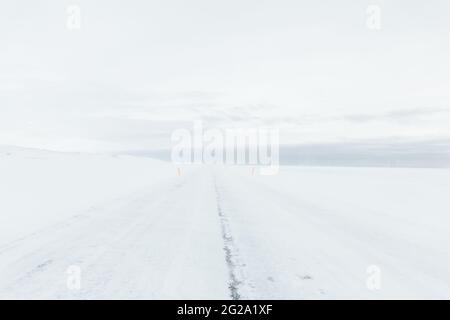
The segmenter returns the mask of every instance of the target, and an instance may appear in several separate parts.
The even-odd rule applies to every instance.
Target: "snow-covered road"
[[[153,188],[116,201],[101,210],[77,216],[65,222],[0,247],[0,298],[7,298],[170,298],[225,298],[229,297],[228,282],[228,272],[224,257],[220,225],[216,209],[215,195],[211,178],[199,172],[169,179]],[[81,290],[70,290],[67,285],[72,266],[81,268]]]
[[[175,169],[164,171],[173,173],[145,187],[84,211],[22,237],[0,243],[0,298],[100,299],[104,298],[131,299],[258,299],[273,298],[277,299],[392,298],[450,298],[450,245],[448,208],[449,172],[444,170],[342,168],[282,168],[278,176],[255,176],[250,168],[199,167],[183,169],[178,177]],[[74,269],[80,285],[73,287]]]
[[[226,170],[217,176],[222,209],[230,222],[230,227],[243,275],[238,291],[245,297],[263,299],[292,299],[311,298],[324,299],[359,298],[450,298],[450,229],[446,196],[439,185],[426,185],[434,179],[424,179],[431,174],[438,178],[441,172],[415,172],[407,169],[399,175],[409,176],[410,180],[402,181],[395,170],[383,169],[303,168],[286,168],[278,177],[253,177],[244,170]],[[376,189],[380,182],[385,184],[383,189],[365,199],[372,186]],[[419,181],[426,184],[416,190],[405,188],[412,181],[415,189]],[[435,202],[422,209],[420,198]],[[391,193],[396,193],[396,201],[388,203]],[[396,204],[410,212],[394,211]],[[380,196],[384,199],[384,203],[373,203]],[[315,177],[317,188],[312,182],[311,176]],[[341,189],[332,183],[341,183]],[[418,199],[411,198],[417,192]],[[423,195],[420,191],[429,192]]]

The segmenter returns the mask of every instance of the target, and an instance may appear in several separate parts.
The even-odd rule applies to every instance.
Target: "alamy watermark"
[[[173,163],[178,165],[195,164],[214,164],[243,165],[258,166],[260,175],[273,175],[278,173],[279,167],[279,130],[276,128],[257,127],[259,128],[228,128],[224,129],[214,128],[209,128],[205,129],[201,121],[195,121],[192,129],[178,129],[173,132],[171,138],[175,144],[172,149],[171,158]]]
[[[366,284],[367,288],[372,291],[376,291],[381,289],[381,269],[379,266],[375,265],[371,265],[367,267],[366,271],[367,275]]]
[[[68,290],[75,291],[79,291],[81,288],[81,271],[82,273],[81,267],[74,265],[67,267],[66,274],[67,276],[66,283]]]
[[[66,26],[68,30],[77,30],[81,29],[81,10],[80,6],[76,5],[69,5],[66,9],[67,16],[66,21]]]
[[[382,25],[380,24],[382,23],[381,18],[381,6],[372,4],[367,7],[366,12],[366,27],[371,30],[377,31],[381,30]]]

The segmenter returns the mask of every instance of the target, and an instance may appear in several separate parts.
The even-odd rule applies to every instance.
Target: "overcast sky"
[[[0,144],[54,149],[87,151],[104,150],[156,149],[170,147],[170,135],[173,129],[189,127],[192,120],[201,119],[209,127],[279,126],[282,144],[345,142],[379,139],[403,140],[449,139],[450,132],[450,0],[391,0],[387,1],[343,0],[339,1],[309,0],[125,0],[120,1],[106,0],[2,0],[0,4]],[[381,30],[372,30],[366,26],[368,5],[378,5],[381,10]],[[81,27],[78,31],[67,28],[67,6],[77,4],[81,10]]]

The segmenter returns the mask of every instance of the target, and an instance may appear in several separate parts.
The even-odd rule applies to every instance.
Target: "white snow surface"
[[[221,167],[197,166],[177,168],[170,163],[139,157],[57,153],[0,146],[0,299],[302,299],[417,299],[450,298],[450,170],[440,169],[299,167],[281,167],[279,175],[259,177],[251,167]],[[73,265],[81,270],[79,289],[68,286],[69,270]],[[378,271],[376,288],[371,286],[374,266]]]

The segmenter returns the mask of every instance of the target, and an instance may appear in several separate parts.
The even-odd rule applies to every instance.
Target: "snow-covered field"
[[[282,299],[389,298],[450,298],[450,170],[440,169],[283,167],[276,176],[258,176],[248,167],[190,167],[181,169],[180,176],[173,165],[161,161],[136,157],[56,153],[7,147],[0,147],[0,298],[98,299],[103,298],[146,299],[183,298],[187,299],[270,298]],[[81,271],[77,275],[80,286],[73,286],[73,270]]]

